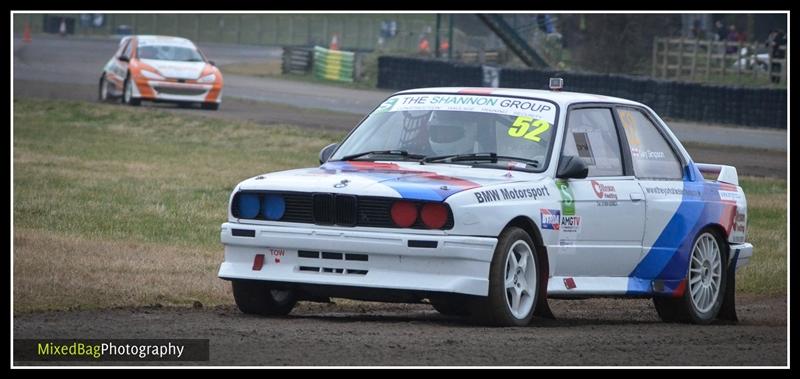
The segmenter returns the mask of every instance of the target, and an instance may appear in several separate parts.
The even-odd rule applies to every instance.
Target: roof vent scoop
[[[560,91],[563,87],[563,78],[550,78],[549,81],[549,87],[551,91]]]

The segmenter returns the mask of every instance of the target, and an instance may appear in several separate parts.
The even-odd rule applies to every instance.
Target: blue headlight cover
[[[264,216],[267,220],[278,220],[283,217],[286,207],[284,198],[280,195],[274,194],[268,194],[264,197],[262,209]]]
[[[258,214],[260,209],[260,205],[258,195],[254,194],[240,194],[238,203],[239,207],[239,218],[255,218]]]

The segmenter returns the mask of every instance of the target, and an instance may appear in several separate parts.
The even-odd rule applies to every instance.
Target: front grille
[[[334,224],[335,208],[334,198],[333,194],[313,194],[313,221],[317,224]]]
[[[206,94],[207,90],[203,88],[189,87],[163,86],[155,86],[154,88],[159,94],[178,95],[196,96]]]
[[[309,193],[278,191],[241,191],[235,195],[231,204],[233,216],[239,218],[238,209],[238,203],[239,195],[245,193],[256,193],[261,201],[266,193],[278,194],[284,197],[286,207],[284,215],[277,221],[325,225],[354,226],[397,228],[391,218],[391,207],[398,198],[391,198],[324,193]],[[448,219],[442,229],[451,229],[454,224],[452,213],[448,206]],[[410,227],[416,229],[428,229],[419,219]],[[260,211],[253,219],[260,220],[266,220]]]

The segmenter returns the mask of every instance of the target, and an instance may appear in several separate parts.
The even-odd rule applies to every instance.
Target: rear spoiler
[[[695,165],[699,170],[703,174],[718,174],[717,181],[720,182],[736,185],[738,186],[738,176],[736,168],[732,166],[724,165],[711,164],[701,163],[695,163]]]

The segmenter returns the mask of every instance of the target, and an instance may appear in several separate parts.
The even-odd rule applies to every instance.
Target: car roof
[[[196,48],[193,42],[188,39],[180,37],[169,36],[155,35],[138,35],[136,36],[139,46],[156,45],[181,46],[180,47]]]
[[[598,102],[606,102],[642,106],[646,105],[626,99],[608,96],[593,94],[575,92],[546,90],[503,88],[479,87],[431,87],[412,89],[398,92],[395,94],[432,93],[448,93],[478,95],[525,97],[535,98],[553,101],[561,106],[568,106],[575,103]]]

